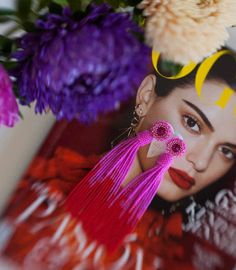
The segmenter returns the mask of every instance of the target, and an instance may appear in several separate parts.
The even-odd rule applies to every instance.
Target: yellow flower
[[[197,63],[201,61],[206,57],[212,54],[222,47],[229,36],[226,28],[236,24],[236,0],[143,0],[137,7],[143,10],[143,14],[146,18],[145,25],[145,34],[146,42],[155,50],[161,52],[164,58],[181,64],[186,64],[192,61]]]

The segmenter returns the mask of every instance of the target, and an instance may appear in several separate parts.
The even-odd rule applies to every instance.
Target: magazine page
[[[11,99],[15,94],[21,104],[28,105],[35,101],[35,113],[45,113],[50,110],[58,120],[9,199],[8,204],[0,218],[0,269],[97,270],[176,270],[236,270],[236,92],[236,55],[233,50],[223,46],[228,36],[226,28],[236,25],[236,1],[154,1],[150,0],[104,1],[80,1],[78,5],[71,1],[39,1],[38,5],[18,0],[17,13],[10,10],[1,11],[7,17],[16,16],[25,31],[18,40],[7,39],[9,47],[2,45],[3,65],[0,70],[2,89],[12,89]],[[20,119],[14,98],[11,113],[2,115],[0,119],[5,125],[12,126]],[[1,104],[6,104],[6,97]]]
[[[147,210],[135,229],[112,255],[107,254],[101,246],[87,236],[80,221],[73,218],[64,205],[64,201],[75,187],[94,166],[106,151],[110,150],[110,144],[127,126],[125,119],[131,119],[130,107],[134,106],[132,102],[117,113],[103,119],[98,123],[91,126],[84,126],[75,121],[71,123],[61,122],[56,124],[40,151],[33,161],[10,200],[9,204],[1,218],[1,250],[2,258],[6,259],[23,269],[180,269],[235,269],[235,232],[235,178],[234,167],[219,178],[221,171],[217,172],[216,167],[212,165],[213,170],[204,177],[206,169],[213,160],[207,147],[211,147],[208,140],[201,146],[197,141],[198,135],[189,135],[194,142],[189,150],[189,158],[185,157],[181,168],[181,158],[168,171],[160,187]],[[219,137],[227,133],[221,132],[221,128],[226,126],[227,122],[217,121],[219,116],[223,118],[222,110],[214,106],[204,105],[192,88],[183,90],[179,88],[172,93],[184,94],[184,98],[199,108],[209,117],[217,114],[214,124],[218,123]],[[183,102],[181,110],[184,121],[185,114],[195,115],[191,121],[197,117],[203,122],[197,111]],[[165,103],[162,108],[160,103],[151,116],[157,118],[166,110]],[[167,106],[169,118],[172,109],[174,113],[172,117],[176,117],[177,112],[174,103],[171,99],[171,107]],[[188,173],[195,172],[191,181],[185,178],[187,167]],[[152,145],[146,148],[146,155],[150,148],[153,152],[161,150]],[[180,122],[181,128],[189,132],[189,127]],[[223,157],[218,166],[222,163],[228,164],[228,160]],[[195,122],[187,122],[195,130],[196,126]],[[215,98],[215,89],[209,89]],[[165,190],[164,180],[169,184]],[[196,181],[202,182],[198,189]],[[219,157],[215,157],[216,162],[221,157],[221,152]],[[176,175],[170,170],[177,170]],[[177,175],[180,169],[182,176]],[[163,98],[161,102],[167,100]],[[227,112],[227,117],[231,115]]]

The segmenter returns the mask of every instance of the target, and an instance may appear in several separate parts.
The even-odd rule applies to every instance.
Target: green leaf
[[[52,1],[50,0],[40,0],[38,4],[38,8],[37,6],[36,10],[39,11],[44,8],[49,6]]]
[[[8,57],[11,52],[13,42],[14,41],[4,36],[0,35],[0,55],[7,57]]]
[[[3,34],[5,37],[8,37],[20,29],[21,29],[20,25],[17,23],[18,24],[14,25],[11,27],[7,29],[6,30]]]
[[[24,120],[24,117],[21,111],[20,112],[20,109],[18,113],[21,119]]]
[[[124,3],[125,2],[127,6],[134,6],[138,5],[141,1],[142,0],[123,0],[122,2]]]
[[[0,16],[0,23],[5,23],[13,20],[11,19],[13,18],[11,18],[7,16]]]
[[[34,32],[36,28],[35,27],[34,23],[29,21],[23,21],[22,24],[23,29],[27,32]]]
[[[27,18],[31,10],[32,0],[17,0],[17,3],[16,3],[18,15],[22,20],[28,19]]]
[[[136,11],[136,9],[134,9],[133,15],[133,19],[140,27],[144,27],[145,21],[144,15],[143,17],[142,14]]]
[[[161,59],[160,63],[160,67],[161,73],[162,73],[166,76],[174,76],[178,74],[182,68],[183,66],[167,60]]]
[[[120,5],[120,1],[118,0],[107,0],[108,3],[115,9],[119,7]]]
[[[16,11],[15,10],[7,9],[2,8],[1,10],[0,8],[0,16],[12,15],[16,15]]]
[[[81,8],[82,0],[68,0],[68,3],[73,12],[79,11]]]
[[[81,1],[81,5],[80,9],[83,11],[85,11],[88,5],[92,2],[95,2],[92,0],[83,0]]]
[[[94,0],[94,3],[98,5],[104,3],[106,1],[102,0]]]
[[[59,5],[55,3],[51,3],[49,6],[49,11],[50,13],[61,14],[62,12],[62,6]]]
[[[4,67],[6,70],[10,70],[14,69],[17,65],[17,62],[16,61],[12,62],[14,61],[11,62],[11,61],[6,62],[8,61],[4,62],[1,62],[1,63]]]
[[[64,6],[68,6],[68,1],[66,0],[52,0],[53,2],[59,5]]]
[[[13,92],[15,96],[15,97],[19,99],[20,97],[19,98],[19,93],[16,83],[14,83],[13,86]]]

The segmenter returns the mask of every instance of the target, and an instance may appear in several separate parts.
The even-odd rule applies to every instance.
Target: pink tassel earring
[[[115,147],[101,159],[98,163],[75,188],[69,195],[65,202],[67,207],[74,216],[85,217],[85,219],[91,219],[91,215],[93,215],[93,211],[103,212],[103,207],[107,208],[107,202],[110,202],[111,195],[115,195],[126,176],[133,162],[139,148],[140,147],[150,143],[152,139],[148,130],[140,133],[135,137],[129,139],[121,143]]]
[[[113,252],[119,245],[127,234],[132,232],[138,222],[151,202],[156,193],[164,174],[168,169],[173,161],[173,157],[182,155],[185,150],[185,144],[181,139],[173,136],[173,129],[171,125],[165,121],[159,121],[154,124],[150,130],[143,131],[137,134],[136,137],[126,140],[117,146],[104,156],[89,174],[78,184],[65,201],[65,205],[72,215],[81,221],[85,230],[89,236],[105,246],[109,252]],[[143,146],[151,143],[153,139],[167,142],[165,152],[160,155],[157,161],[156,166],[135,177],[128,185],[123,188],[121,186],[133,162],[139,148]]]

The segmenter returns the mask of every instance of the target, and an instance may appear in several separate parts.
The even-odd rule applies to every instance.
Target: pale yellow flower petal
[[[164,58],[183,64],[187,64],[191,61],[198,63],[208,56],[220,49],[225,43],[229,36],[226,28],[236,24],[236,0],[143,0],[137,7],[143,10],[143,14],[146,18],[145,25],[145,37],[148,44],[161,53]]]

